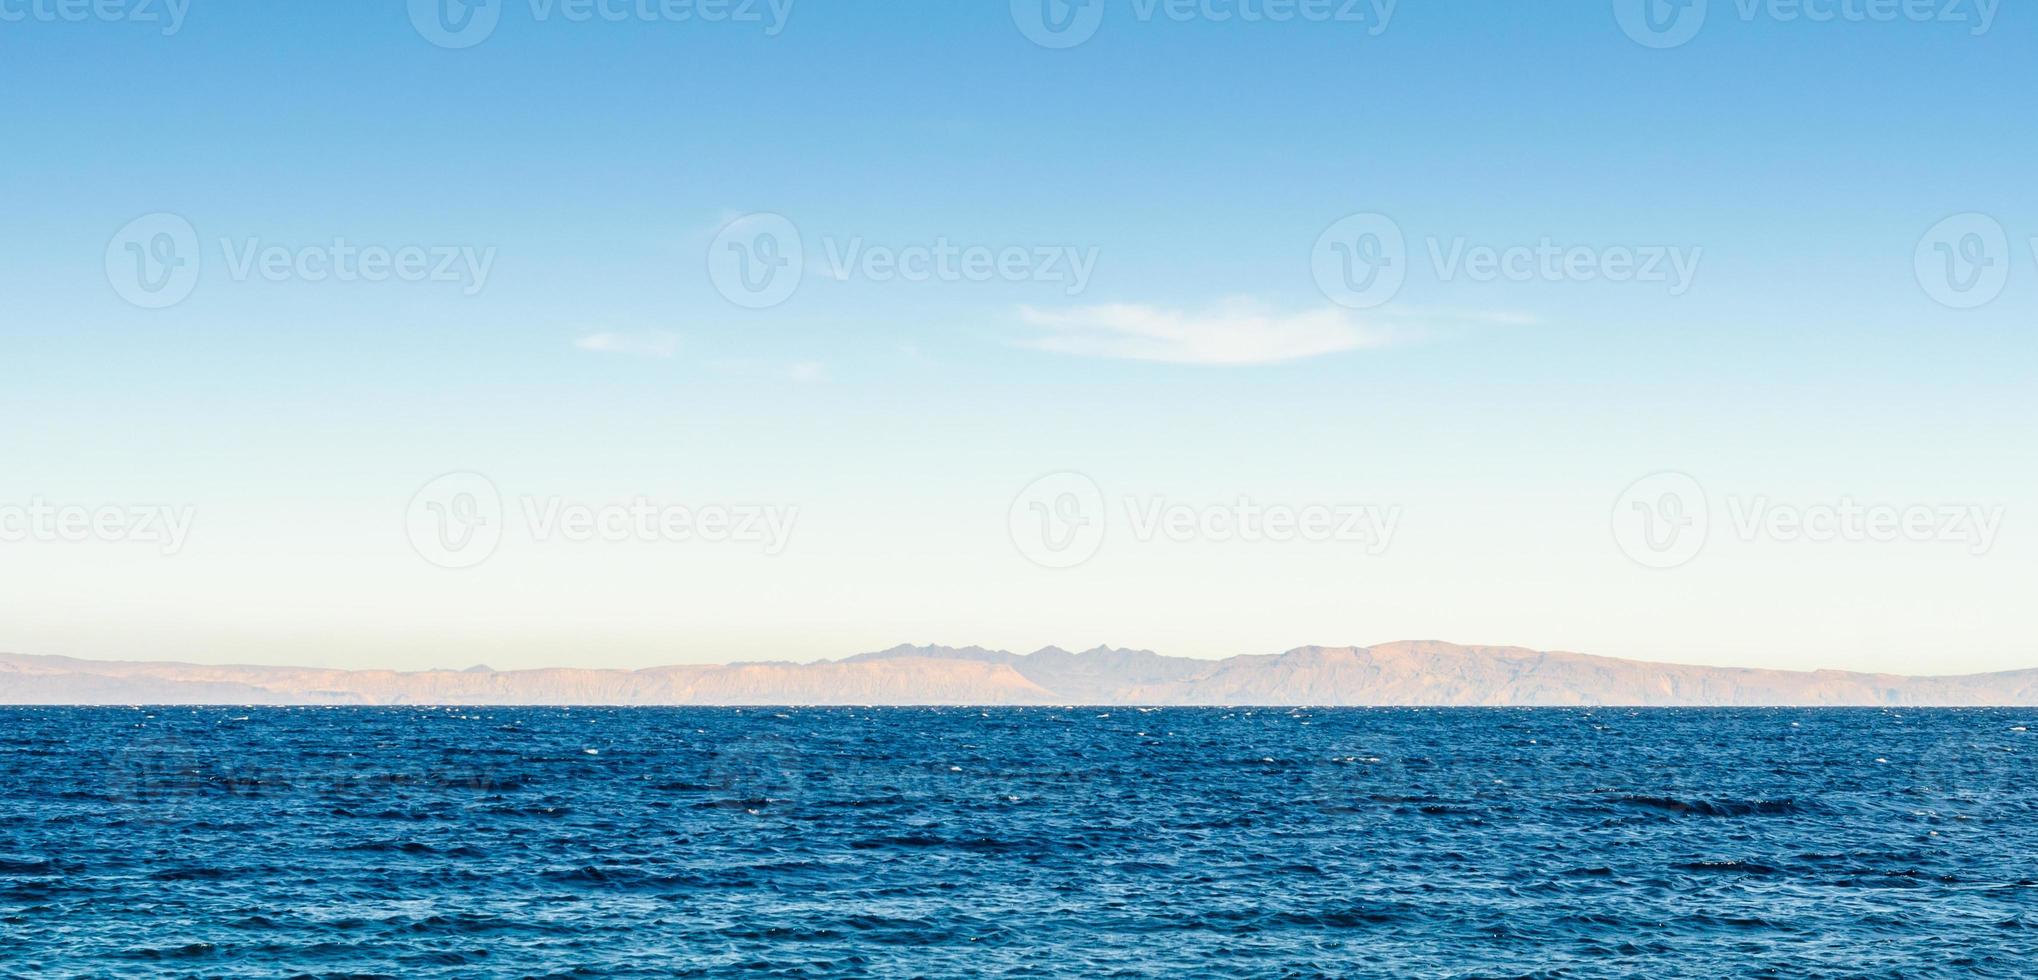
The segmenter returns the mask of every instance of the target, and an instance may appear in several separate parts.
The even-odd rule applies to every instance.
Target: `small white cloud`
[[[669,358],[675,355],[679,349],[680,339],[677,334],[665,331],[648,331],[637,333],[598,332],[579,338],[573,343],[576,348],[584,351],[621,354],[646,357]]]
[[[1110,304],[1051,310],[1021,307],[1021,320],[1047,332],[1022,343],[1031,348],[1074,355],[1194,364],[1225,365],[1271,364],[1384,345],[1395,339],[1389,330],[1359,320],[1351,310],[1333,306],[1292,313],[1277,313],[1246,301],[1231,301],[1207,312],[1191,313],[1137,304]]]
[[[788,375],[795,383],[811,383],[823,380],[825,376],[825,366],[818,362],[807,361],[793,364],[788,371]]]

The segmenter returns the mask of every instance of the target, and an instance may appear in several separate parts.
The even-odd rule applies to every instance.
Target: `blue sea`
[[[1059,709],[0,708],[0,975],[234,977],[2030,977],[2038,972],[2038,712],[2026,710]]]

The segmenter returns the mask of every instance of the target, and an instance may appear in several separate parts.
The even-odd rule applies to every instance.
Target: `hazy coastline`
[[[1913,676],[1833,670],[1801,671],[1669,664],[1513,647],[1465,646],[1436,641],[1406,641],[1363,647],[1299,647],[1282,653],[1201,660],[1104,646],[1077,653],[1051,647],[1025,654],[971,647],[905,646],[813,663],[753,662],[618,669],[558,667],[499,671],[484,667],[406,671],[88,660],[0,653],[0,704],[665,705],[990,705],[1641,706],[2038,706],[2038,669],[1954,676]]]

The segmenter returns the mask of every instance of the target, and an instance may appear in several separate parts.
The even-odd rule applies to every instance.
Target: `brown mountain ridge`
[[[391,671],[120,661],[0,654],[0,704],[669,705],[1011,705],[1612,706],[2038,706],[2038,669],[1958,676],[1912,676],[1827,670],[1803,671],[1677,665],[1520,648],[1411,641],[1364,647],[1302,647],[1278,654],[1202,660],[1104,646],[1076,653],[1051,646],[1025,655],[976,647],[906,646],[814,663],[762,662],[621,669],[572,668]]]

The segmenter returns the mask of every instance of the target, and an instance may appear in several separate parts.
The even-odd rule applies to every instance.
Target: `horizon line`
[[[434,674],[507,674],[567,671],[634,673],[693,668],[727,668],[749,666],[807,667],[840,664],[901,650],[976,651],[1025,659],[1053,651],[1078,656],[1102,651],[1151,655],[1158,658],[1215,665],[1246,657],[1276,658],[1306,651],[1371,651],[1387,647],[1433,645],[1471,651],[1512,651],[1549,656],[1565,656],[1666,668],[1777,673],[1797,675],[1836,674],[1916,680],[1984,678],[2038,671],[2038,664],[1994,670],[1944,674],[1916,674],[1842,667],[1769,667],[1735,664],[1725,665],[1649,659],[1557,649],[1543,649],[1515,644],[1464,643],[1432,638],[1391,640],[1370,644],[1304,644],[1269,653],[1236,653],[1214,658],[1162,653],[1149,648],[1113,646],[1104,642],[1081,650],[1051,644],[1023,653],[975,644],[962,645],[901,643],[883,648],[809,660],[775,659],[656,663],[638,667],[610,666],[546,665],[500,669],[481,662],[464,667],[349,667],[233,661],[218,663],[170,659],[116,659],[0,650],[0,656],[69,661],[86,664],[130,664],[222,669],[297,670],[342,673],[386,673],[403,676]]]

